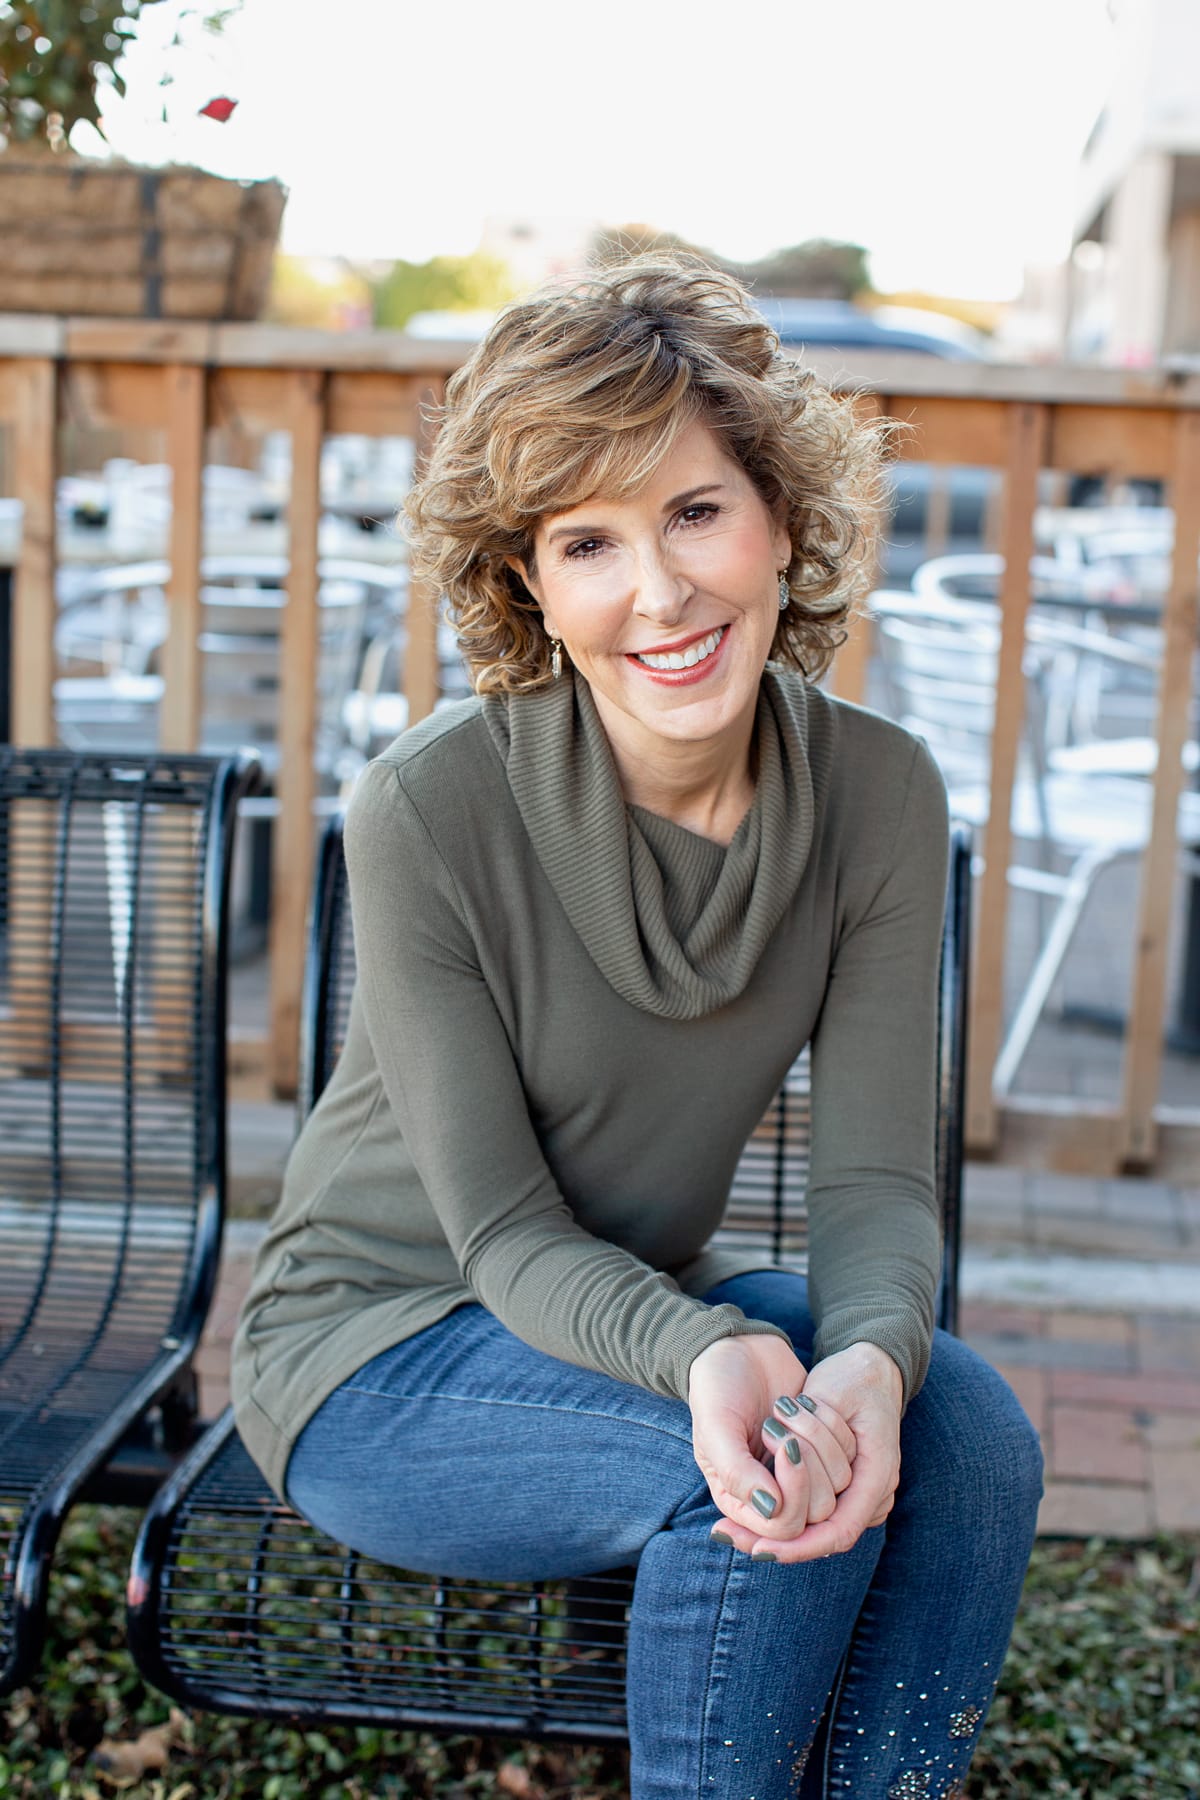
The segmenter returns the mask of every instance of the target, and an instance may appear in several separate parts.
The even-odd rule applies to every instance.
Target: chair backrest
[[[55,683],[56,718],[62,742],[85,752],[134,748],[148,755],[158,739],[162,675],[143,671],[160,652],[166,628],[166,595],[153,583],[163,566],[148,564],[107,573],[103,593],[92,605],[80,604],[60,624],[60,654],[92,652],[114,666],[106,677],[67,677]],[[287,596],[282,586],[259,585],[277,579],[270,559],[208,559],[201,598],[202,749],[209,755],[232,755],[242,744],[255,744],[271,766],[277,758],[282,629]],[[370,588],[356,576],[330,575],[323,569],[318,611],[317,724],[316,763],[323,775],[334,771],[346,741],[341,712],[353,687],[362,655]],[[122,619],[108,623],[112,604],[127,608]],[[122,645],[138,668],[134,670],[122,663]]]
[[[882,615],[876,622],[876,637],[888,708],[891,715],[926,739],[948,782],[987,780],[990,767],[1000,633],[990,607],[959,607],[949,611],[915,611],[909,616]]]
[[[811,1135],[811,1092],[807,1046],[796,1060],[741,1155],[718,1239],[730,1247],[760,1252],[783,1267],[804,1267],[807,1251],[806,1193]],[[943,1222],[944,1253],[938,1320],[944,1329],[956,1330],[962,1174],[968,966],[970,942],[970,833],[958,825],[953,828],[939,989],[937,1185]],[[316,1104],[334,1069],[347,1029],[356,965],[340,815],[329,821],[321,842],[314,893],[302,1015],[301,1118]]]
[[[38,1412],[40,1432],[53,1433],[56,1417],[105,1416],[144,1352],[198,1337],[215,1279],[224,1190],[225,969],[229,862],[236,802],[254,776],[253,762],[181,756],[104,756],[0,748],[0,1414],[7,1416],[10,1399]],[[0,1429],[0,1469],[9,1462]]]

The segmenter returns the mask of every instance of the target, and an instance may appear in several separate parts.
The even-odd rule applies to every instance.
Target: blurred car
[[[986,341],[982,334],[956,320],[935,313],[885,306],[869,311],[849,301],[782,297],[763,295],[754,297],[757,306],[788,347],[866,349],[924,354],[954,360],[983,360]]]

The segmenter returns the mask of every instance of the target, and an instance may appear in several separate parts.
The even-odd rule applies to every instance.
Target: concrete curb
[[[1013,1304],[1036,1308],[1064,1307],[1088,1311],[1119,1312],[1159,1312],[1200,1317],[1200,1264],[1047,1254],[1030,1255],[965,1250],[961,1263],[960,1290],[963,1300]]]

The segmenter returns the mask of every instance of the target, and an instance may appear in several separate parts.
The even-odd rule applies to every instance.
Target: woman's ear
[[[527,590],[541,607],[542,598],[536,576],[523,560],[517,557],[509,555],[504,559],[508,567],[515,572]]]
[[[786,521],[780,509],[774,513],[774,527],[772,537],[772,544],[777,568],[786,571],[790,566],[794,555],[794,551]]]

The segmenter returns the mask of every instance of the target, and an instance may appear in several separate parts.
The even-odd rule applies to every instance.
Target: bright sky
[[[1023,264],[1056,260],[1067,252],[1078,157],[1107,89],[1114,47],[1107,0],[622,0],[336,0],[248,0],[226,34],[177,64],[169,128],[159,122],[162,23],[177,0],[146,10],[140,42],[125,64],[132,96],[104,109],[113,150],[139,160],[197,161],[227,175],[280,177],[290,188],[283,247],[299,253],[413,259],[474,249],[487,214],[646,220],[731,256],[748,257],[819,235],[866,244],[877,287],[920,287],[964,297],[1005,298],[1019,291]],[[240,101],[226,126],[194,114],[218,92]]]

